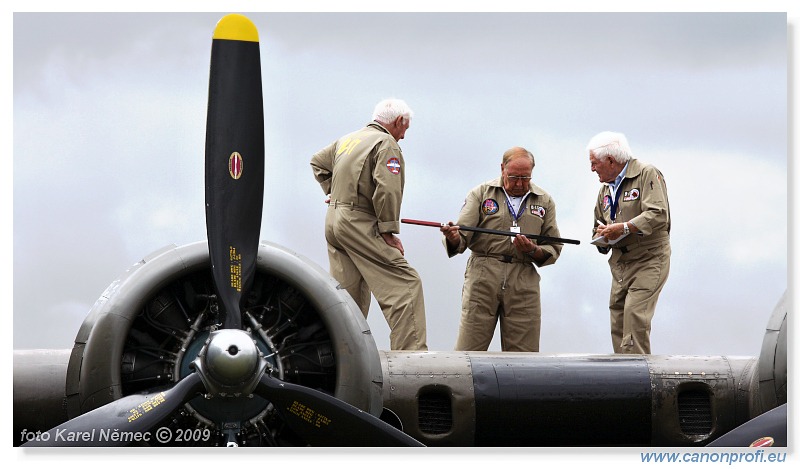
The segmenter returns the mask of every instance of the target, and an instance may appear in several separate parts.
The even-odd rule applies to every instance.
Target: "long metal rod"
[[[555,244],[573,244],[578,245],[581,241],[571,239],[552,237],[548,236],[514,232],[458,225],[460,230],[497,235],[508,236],[515,236],[519,234],[531,239],[548,242]],[[442,223],[410,219],[401,219],[402,223],[434,227],[439,228],[446,225]]]

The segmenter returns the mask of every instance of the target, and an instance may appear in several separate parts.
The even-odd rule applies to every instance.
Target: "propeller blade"
[[[191,373],[172,387],[163,391],[129,395],[79,416],[36,436],[21,446],[34,447],[75,446],[79,447],[94,446],[106,447],[125,446],[141,442],[155,442],[159,435],[153,435],[150,430],[175,410],[204,390],[204,385],[198,373]]]
[[[257,29],[247,17],[231,13],[220,20],[215,29],[212,44],[207,122],[205,166],[206,201],[206,223],[214,283],[225,311],[224,328],[240,329],[242,321],[240,307],[243,292],[247,291],[252,282],[256,264],[261,223],[264,187],[264,122],[259,43]]]
[[[367,446],[371,447],[424,446],[419,442],[398,429],[370,414],[331,396],[316,390],[278,380],[266,374],[261,377],[254,393],[270,401],[281,415],[288,426],[312,446]]]
[[[787,404],[780,406],[762,414],[745,423],[716,439],[707,446],[711,447],[786,447],[788,442],[787,437],[787,421],[788,417]]]

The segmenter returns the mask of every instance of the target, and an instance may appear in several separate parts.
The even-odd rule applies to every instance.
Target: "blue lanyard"
[[[614,222],[616,218],[616,214],[618,206],[619,199],[618,194],[620,187],[624,181],[628,166],[629,162],[627,162],[615,180],[613,187],[610,183],[609,186],[611,193],[611,200],[612,198],[610,217],[612,222]]]
[[[520,210],[518,214],[510,202],[510,198],[504,188],[503,189],[504,193],[506,197],[506,203],[510,213],[511,213],[514,226],[518,225],[516,222],[524,212],[524,210]],[[520,204],[520,209],[524,206],[525,201],[530,192],[529,190],[522,198]]]
[[[611,207],[610,218],[612,222],[615,222],[616,216],[616,212],[618,207],[619,197],[616,196],[616,194],[612,194],[611,200],[612,199]]]

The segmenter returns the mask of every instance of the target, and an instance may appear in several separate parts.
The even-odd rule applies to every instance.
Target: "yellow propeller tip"
[[[255,42],[259,41],[257,29],[251,20],[245,16],[240,14],[228,14],[218,21],[214,31],[213,39],[232,40]]]

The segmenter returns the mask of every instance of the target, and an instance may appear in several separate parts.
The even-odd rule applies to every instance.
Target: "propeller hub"
[[[251,336],[242,330],[222,329],[211,333],[206,353],[205,360],[209,377],[225,386],[234,386],[251,379],[257,370],[259,362],[259,353],[256,345]]]

